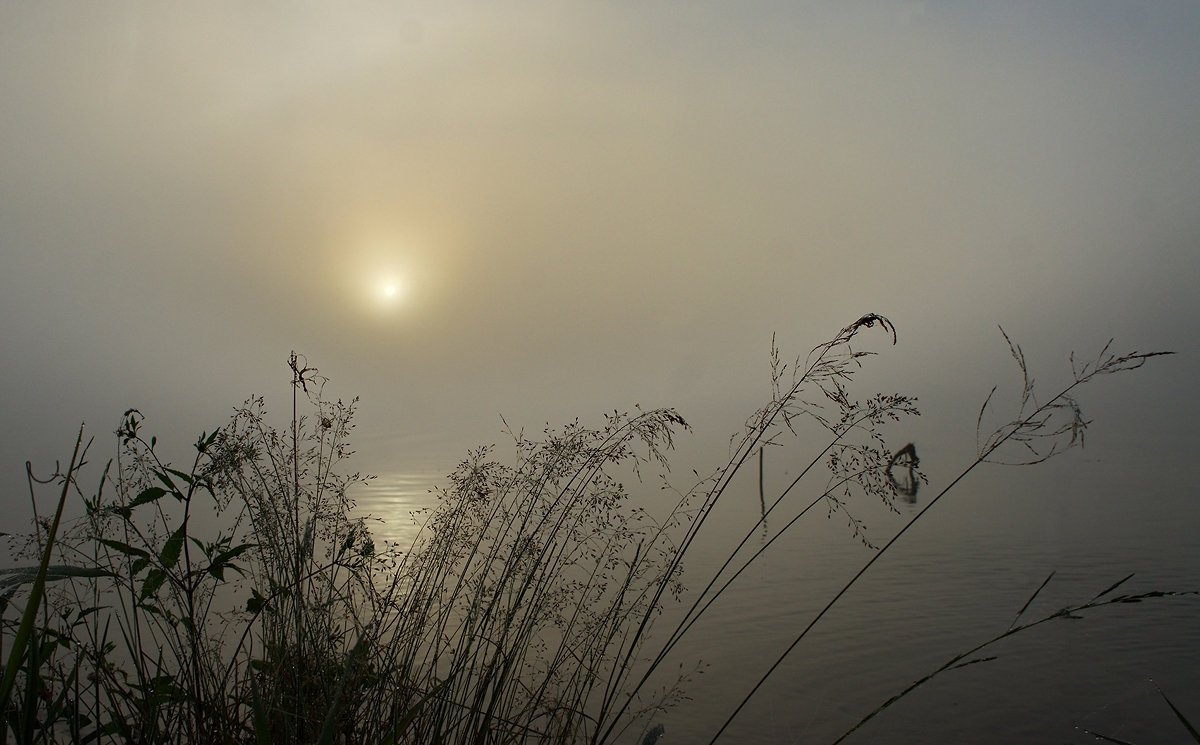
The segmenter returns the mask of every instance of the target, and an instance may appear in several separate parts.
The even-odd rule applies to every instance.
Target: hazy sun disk
[[[379,287],[382,299],[389,304],[397,302],[403,299],[404,295],[404,285],[403,281],[397,278],[390,278],[382,281]]]
[[[407,315],[424,307],[429,298],[432,272],[431,262],[437,255],[423,236],[385,224],[381,226],[349,228],[342,232],[338,244],[346,249],[331,250],[346,281],[345,289],[350,299],[363,312],[391,317],[401,310]]]

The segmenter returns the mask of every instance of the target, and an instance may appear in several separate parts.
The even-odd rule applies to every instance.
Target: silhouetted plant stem
[[[858,581],[915,524],[963,479],[1007,442],[1016,440],[1032,451],[1033,459],[1021,463],[1039,463],[1059,452],[1057,440],[1050,440],[1049,450],[1037,450],[1033,438],[1070,434],[1070,445],[1080,441],[1082,430],[1087,424],[1079,414],[1079,409],[1070,395],[1075,389],[1097,376],[1135,369],[1142,366],[1148,358],[1165,355],[1170,352],[1132,353],[1118,357],[1108,353],[1109,345],[1105,345],[1095,361],[1076,371],[1072,357],[1074,380],[1044,404],[1036,405],[1033,396],[1033,383],[1029,376],[1022,352],[1001,329],[1012,353],[1022,372],[1024,381],[1021,398],[1021,415],[1031,402],[1036,406],[1030,413],[1002,427],[986,440],[976,458],[932,499],[861,567],[810,621],[749,691],[713,736],[709,744],[715,743],[744,707],[811,630]],[[1074,417],[1070,423],[1043,434],[1039,431],[1049,424],[1051,414],[1068,408]],[[977,424],[982,422],[983,413],[992,398],[990,392],[981,409]]]
[[[27,655],[31,657],[35,652],[31,647],[35,620],[43,597],[48,571],[66,500],[76,472],[81,465],[90,443],[86,446],[82,445],[83,427],[78,434],[68,469],[62,476],[63,483],[54,515],[47,529],[44,544],[40,544],[41,558],[22,617],[5,665],[0,691],[0,703],[6,714],[17,674]],[[27,462],[27,471],[31,468]]]
[[[759,519],[745,534],[736,546],[730,552],[669,637],[654,663],[660,662],[704,613],[745,570],[749,568],[768,548],[812,509],[826,499],[837,489],[854,480],[856,476],[864,475],[866,470],[844,477],[830,486],[810,502],[762,545],[713,593],[709,593],[740,552],[756,533],[760,526],[765,526],[767,518],[818,463],[844,439],[840,433],[814,458],[809,461],[801,471],[762,513]],[[762,460],[760,447],[760,500],[762,484]],[[860,419],[852,425],[851,429],[861,423]]]
[[[636,643],[645,634],[650,621],[652,609],[657,607],[667,586],[715,506],[750,457],[768,441],[773,428],[780,422],[790,430],[793,419],[800,415],[810,416],[836,435],[835,440],[803,470],[806,474],[840,439],[838,427],[819,413],[815,406],[799,400],[806,385],[815,385],[826,398],[838,404],[844,412],[851,407],[841,382],[849,379],[851,364],[858,366],[861,358],[873,354],[854,350],[850,343],[861,329],[878,326],[892,336],[892,344],[896,343],[896,328],[887,318],[871,312],[841,330],[833,339],[812,348],[801,369],[798,359],[794,366],[790,385],[781,382],[786,366],[780,364],[778,348],[772,339],[772,401],[747,422],[747,429],[730,458],[714,475],[712,487],[704,494],[695,518],[689,526],[669,565],[663,581],[655,590],[649,607],[633,634],[634,644],[630,644],[621,665],[622,672],[629,670]],[[601,733],[595,742],[606,742],[627,710],[637,692],[641,690],[674,644],[690,616],[745,542],[730,555],[651,663],[627,693],[626,701],[616,708],[607,727]],[[606,697],[601,710],[607,712],[613,705],[616,692],[614,688]]]
[[[1055,573],[1051,572],[1018,613],[1017,618],[1005,631],[952,657],[943,664],[915,681],[902,691],[892,696],[831,743],[837,745],[885,710],[934,678],[947,671],[993,660],[997,657],[973,657],[978,653],[1012,636],[1056,620],[1081,618],[1077,614],[1090,610],[1113,605],[1140,602],[1147,599],[1199,594],[1195,591],[1179,592],[1153,591],[1102,599],[1134,575],[1128,575],[1123,579],[1086,602],[1063,607],[1048,615],[1023,624],[1017,623],[1033,600],[1048,583]],[[1111,739],[1101,735],[1095,735],[1105,739]]]

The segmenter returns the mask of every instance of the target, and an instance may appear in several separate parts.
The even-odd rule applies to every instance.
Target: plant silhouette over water
[[[919,678],[902,691],[892,696],[831,743],[837,745],[884,711],[936,677],[953,670],[995,660],[996,656],[980,656],[983,651],[1011,637],[1052,622],[1066,619],[1075,620],[1081,619],[1084,613],[1100,608],[1121,604],[1139,603],[1146,600],[1164,597],[1199,594],[1195,591],[1181,592],[1147,591],[1142,593],[1113,595],[1115,591],[1134,576],[1129,575],[1098,593],[1087,601],[1065,606],[1049,614],[1033,619],[1026,619],[1026,613],[1040,593],[1049,584],[1055,573],[1051,572],[1020,609],[1006,630],[952,657],[940,666]],[[1195,731],[1191,725],[1166,697],[1161,694],[1184,725],[1195,735]],[[1085,733],[1114,742],[1122,742],[1081,728]]]
[[[118,431],[119,452],[92,492],[80,486],[81,448],[56,480],[61,487],[58,515],[69,493],[81,499],[85,516],[66,527],[39,520],[24,550],[39,566],[0,572],[4,610],[23,596],[24,607],[7,655],[4,727],[20,741],[485,743],[657,741],[664,733],[655,716],[685,701],[691,667],[671,662],[678,643],[776,539],[813,511],[844,520],[851,534],[874,548],[854,508],[863,497],[891,506],[923,480],[912,445],[894,452],[887,446],[886,426],[918,414],[914,397],[893,393],[854,399],[849,393],[854,374],[873,352],[860,347],[871,330],[894,344],[897,331],[887,318],[869,313],[802,357],[787,361],[772,342],[770,399],[731,442],[729,461],[684,491],[667,481],[667,456],[686,421],[672,409],[610,414],[599,428],[573,423],[530,437],[510,429],[515,457],[506,464],[490,446],[471,450],[450,476],[411,546],[377,544],[363,519],[353,517],[352,488],[366,478],[344,472],[356,403],[324,398],[325,380],[298,355],[291,356],[292,411],[286,427],[272,426],[263,398],[248,399],[223,428],[199,438],[190,469],[178,469],[163,460],[138,411],[127,412]],[[1020,348],[1004,336],[1025,380],[1016,415],[990,432],[983,426],[993,407],[991,394],[978,415],[978,457],[881,548],[789,645],[780,661],[909,527],[983,462],[1039,462],[1081,442],[1087,423],[1073,397],[1076,389],[1098,376],[1134,369],[1159,353],[1116,355],[1107,351],[1074,369],[1074,382],[1048,399],[1038,400]],[[697,593],[683,586],[683,560],[747,463],[762,465],[764,449],[814,427],[825,437],[796,477],[769,500],[760,483],[761,517]],[[634,499],[626,485],[658,475],[673,498],[660,513]],[[800,499],[799,510],[756,549],[750,545],[779,507]],[[902,487],[891,474],[902,454],[912,482]],[[678,620],[661,633],[655,626],[672,605]],[[779,663],[745,697],[750,699]]]
[[[1072,381],[1066,386],[1039,403],[1023,352],[1001,329],[1010,351],[1021,372],[1023,383],[1015,416],[984,436],[983,421],[990,407],[996,388],[991,391],[981,407],[976,424],[977,453],[975,458],[888,541],[862,567],[827,603],[798,634],[746,695],[714,735],[711,742],[715,742],[746,704],[815,626],[860,579],[918,521],[977,467],[988,462],[1015,465],[1029,465],[1042,462],[1074,446],[1082,446],[1084,433],[1088,425],[1074,396],[1077,389],[1098,377],[1138,369],[1151,358],[1171,354],[1166,352],[1116,354],[1110,351],[1111,341],[1090,361],[1078,364],[1071,354]],[[1017,449],[1018,453],[1013,458],[1006,457],[1005,448]]]

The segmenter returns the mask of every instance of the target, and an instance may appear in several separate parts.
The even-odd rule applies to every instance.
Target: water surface
[[[1119,579],[1134,573],[1118,593],[1200,589],[1200,508],[1182,459],[1148,458],[1100,446],[1030,468],[985,467],[972,474],[931,511],[816,626],[727,730],[721,742],[829,743],[881,703],[955,655],[1006,630],[1024,603],[1052,570],[1056,574],[1021,619],[1033,621],[1067,605],[1085,602]],[[850,742],[1092,743],[1081,727],[1138,743],[1188,742],[1187,735],[1154,690],[1155,683],[1196,720],[1200,719],[1200,601],[1192,595],[1096,609],[1080,620],[1059,619],[1009,638],[980,654],[995,659],[944,673],[881,714],[851,737]],[[690,633],[668,668],[703,669],[685,687],[691,700],[659,720],[667,727],[664,743],[706,743],[743,696],[813,616],[872,554],[838,519],[817,510],[778,541]],[[710,523],[710,538],[688,562],[688,586],[697,591],[736,538],[751,525],[759,502],[755,475],[742,480]],[[428,470],[417,476],[385,475],[359,497],[360,508],[390,517],[376,532],[399,541],[411,541],[415,524],[400,513],[432,504],[429,488],[440,481]],[[947,482],[957,468],[926,448],[921,454],[934,478],[911,505],[900,501],[894,513],[870,504],[857,505],[875,545],[881,545]],[[768,465],[768,483],[785,483],[785,460]],[[783,514],[768,521],[768,532],[780,528]]]

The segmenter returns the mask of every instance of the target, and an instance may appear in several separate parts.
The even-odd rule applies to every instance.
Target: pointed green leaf
[[[129,503],[128,508],[131,508],[155,501],[163,496],[167,495],[167,491],[160,487],[149,487],[140,493]]]
[[[110,570],[97,567],[82,567],[66,565],[49,566],[46,579],[49,581],[73,578],[84,578],[107,577],[116,576],[116,574]]]
[[[205,453],[213,443],[220,432],[220,430],[215,430],[210,434],[206,435],[202,432],[195,445],[196,449],[201,453]]]
[[[153,473],[158,479],[168,487],[168,492],[177,500],[182,500],[183,496],[174,482],[167,473],[161,470],[157,470]]]
[[[156,569],[149,572],[143,584],[139,594],[142,601],[155,595],[166,579],[166,573]]]
[[[159,558],[164,568],[171,569],[177,564],[182,548],[185,535],[186,521],[168,538],[164,545]]]
[[[258,544],[243,544],[223,552],[213,559],[207,571],[218,579],[223,581],[223,569],[229,568],[242,573],[241,569],[231,563],[231,560],[243,553],[255,547]]]
[[[151,555],[144,550],[133,547],[126,543],[118,541],[106,539],[98,539],[101,544],[107,547],[120,552],[128,556],[134,556],[143,558],[147,558]]]
[[[166,468],[167,471],[173,475],[179,478],[189,485],[193,485],[195,481],[194,477],[190,474],[171,468]]]
[[[105,608],[102,606],[92,606],[76,611],[76,618],[71,624],[72,628],[85,622],[87,616],[97,613]]]
[[[66,565],[51,565],[46,567],[46,572],[44,578],[45,582],[74,578],[91,578],[109,576],[115,576],[112,571],[94,567],[81,567]],[[25,584],[32,583],[36,580],[39,567],[16,567],[0,570],[0,589],[19,586]]]

